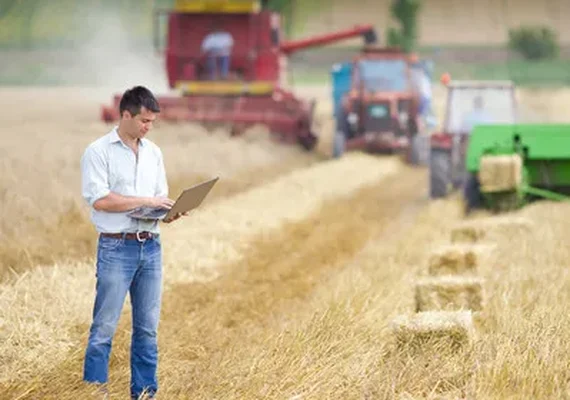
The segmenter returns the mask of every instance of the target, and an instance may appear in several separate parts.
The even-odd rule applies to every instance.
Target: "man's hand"
[[[148,199],[148,203],[147,206],[153,208],[161,208],[168,209],[172,208],[172,207],[175,202],[175,201],[165,197],[152,197]]]
[[[174,217],[168,218],[166,218],[162,221],[166,223],[170,223],[178,219],[183,216],[188,216],[189,214],[189,212],[184,212],[186,213],[178,213],[173,216]]]

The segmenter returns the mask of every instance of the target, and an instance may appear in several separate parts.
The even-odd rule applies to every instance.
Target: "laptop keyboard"
[[[167,210],[159,208],[142,208],[138,210],[137,210],[136,214],[142,217],[157,218],[162,216],[166,214]]]

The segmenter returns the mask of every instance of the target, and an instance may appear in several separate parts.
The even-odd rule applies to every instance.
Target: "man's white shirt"
[[[229,33],[225,32],[215,32],[207,35],[203,41],[202,46],[202,50],[206,52],[213,52],[219,55],[229,55],[234,42],[232,37]]]
[[[158,221],[141,221],[128,217],[126,212],[109,212],[94,210],[93,205],[97,200],[106,196],[111,192],[126,196],[150,197],[163,196],[168,196],[168,188],[162,152],[158,146],[149,140],[144,138],[139,141],[138,157],[120,138],[116,127],[107,134],[93,142],[87,147],[81,159],[82,187],[82,196],[91,207],[91,219],[98,232],[115,233],[145,231],[159,233]]]

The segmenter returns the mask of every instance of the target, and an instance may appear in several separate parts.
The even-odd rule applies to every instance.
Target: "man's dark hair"
[[[121,99],[119,107],[120,115],[122,116],[124,111],[128,111],[133,117],[140,113],[142,107],[144,107],[150,111],[157,113],[161,111],[157,100],[150,90],[142,86],[136,86],[125,91]]]

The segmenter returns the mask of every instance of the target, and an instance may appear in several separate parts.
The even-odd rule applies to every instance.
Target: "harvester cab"
[[[422,113],[429,114],[429,105],[425,104],[420,88],[421,84],[427,85],[427,92],[432,88],[427,68],[417,68],[419,63],[414,55],[410,55],[397,48],[368,46],[351,62],[333,65],[332,77],[333,81],[334,114],[336,123],[336,130],[333,145],[333,157],[340,157],[345,151],[360,150],[375,153],[386,153],[403,152],[410,163],[418,163],[420,158],[416,137],[424,126]],[[421,76],[424,82],[418,82],[418,70]]]
[[[466,151],[472,131],[475,127],[481,124],[488,124],[498,125],[511,124],[517,122],[517,103],[514,84],[510,81],[457,81],[449,82],[445,81],[447,88],[447,100],[442,129],[430,135],[429,154],[430,189],[430,198],[444,198],[453,191],[465,185],[467,176],[465,165]]]
[[[167,22],[164,53],[166,70],[169,87],[176,90],[180,95],[159,97],[162,120],[175,121],[189,121],[208,125],[217,124],[229,125],[233,136],[239,134],[252,125],[263,124],[281,141],[300,144],[307,150],[313,149],[317,141],[317,136],[312,130],[314,102],[297,98],[294,93],[287,89],[287,56],[298,51],[360,36],[368,43],[375,43],[376,36],[372,25],[358,26],[346,30],[300,40],[287,41],[282,38],[280,15],[263,7],[262,2],[247,0],[175,0],[173,9],[160,10],[155,13],[155,45],[160,42],[156,36],[160,30],[160,17],[165,17]],[[109,122],[119,119],[118,108],[120,95],[114,97],[113,107],[103,107],[102,119]],[[207,49],[221,49],[225,43],[230,45],[213,56]],[[223,75],[212,74],[219,68]]]

